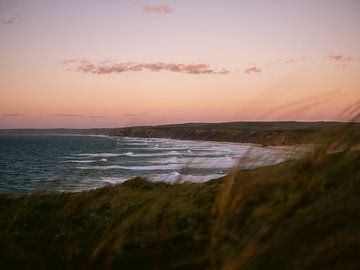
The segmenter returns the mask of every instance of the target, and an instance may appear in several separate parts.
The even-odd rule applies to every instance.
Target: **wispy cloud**
[[[331,54],[327,57],[331,60],[337,61],[340,62],[351,62],[353,59],[350,57],[345,56],[340,54]]]
[[[87,117],[90,118],[95,118],[93,119],[102,118],[106,118],[106,116],[102,115],[91,115]]]
[[[66,58],[68,59],[63,60],[62,63],[65,64],[73,64],[78,62],[80,60],[76,58],[72,59]]]
[[[8,24],[6,25],[13,24],[17,24],[23,22],[23,20],[21,16],[19,15],[15,15],[17,16],[9,17],[11,18],[1,20],[2,25],[3,24]]]
[[[248,74],[255,73],[259,73],[263,70],[262,69],[254,66],[252,67],[250,67],[246,69],[245,70],[244,72]]]
[[[1,115],[4,117],[23,117],[24,115],[25,114],[13,113],[5,113]]]
[[[274,61],[268,62],[264,65],[269,66],[270,66],[282,63],[283,61],[283,59],[279,59]]]
[[[133,0],[132,3],[136,6],[142,10],[146,12],[153,13],[165,14],[171,12],[171,11],[170,7],[166,4],[161,3],[157,4],[148,4],[138,0]]]
[[[128,113],[130,114],[125,114],[122,116],[127,117],[135,117],[138,115],[136,114],[132,114]]]
[[[292,64],[308,60],[304,57],[300,57],[302,58],[293,58],[285,59],[284,62],[288,64]]]
[[[176,72],[180,73],[193,74],[226,74],[230,72],[225,69],[213,69],[209,67],[209,65],[201,63],[196,64],[192,64],[162,63],[163,62],[155,63],[121,63],[113,61],[101,61],[97,63],[93,63],[86,59],[66,59],[62,62],[68,69],[82,72],[86,73],[99,74],[104,74],[117,73],[130,72],[151,71],[155,72],[164,71]]]
[[[280,59],[273,61],[265,63],[266,66],[271,66],[279,64],[296,64],[294,63],[304,62],[308,60],[306,57],[302,56],[303,57],[300,57]]]
[[[51,117],[68,118],[104,118],[107,116],[101,115],[85,115],[77,114],[65,113],[61,113],[59,114],[48,114],[45,116]]]
[[[75,114],[69,114],[65,113],[63,114],[47,114],[48,117],[62,117],[77,118],[81,118],[86,116]]]

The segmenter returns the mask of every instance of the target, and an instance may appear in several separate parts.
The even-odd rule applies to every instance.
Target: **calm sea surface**
[[[240,160],[240,167],[249,168],[278,163],[289,158],[294,154],[287,151],[239,144],[163,139],[133,138],[124,137],[120,138],[95,136],[44,136],[16,135],[9,136],[1,135],[0,140],[0,192],[17,192],[22,193],[40,190],[59,191],[81,191],[103,186],[110,183],[119,183],[138,176],[145,176],[152,181],[177,182],[202,182],[221,177]]]

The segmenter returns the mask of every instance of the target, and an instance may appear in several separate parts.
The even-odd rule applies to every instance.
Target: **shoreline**
[[[139,177],[120,185],[113,185],[84,192],[68,193],[35,193],[18,196],[0,195],[0,241],[0,261],[6,269],[28,268],[33,269],[78,269],[82,268],[95,269],[103,267],[121,269],[148,269],[150,264],[155,269],[173,269],[181,261],[180,269],[211,269],[211,256],[217,255],[227,263],[229,259],[222,255],[224,250],[234,250],[234,257],[249,252],[246,247],[255,243],[259,250],[248,258],[253,265],[263,265],[270,269],[279,269],[280,262],[283,269],[303,268],[305,262],[309,269],[327,269],[330,261],[338,257],[335,269],[344,269],[343,261],[350,262],[355,270],[358,263],[357,247],[360,240],[355,237],[360,221],[356,206],[360,203],[358,193],[360,152],[350,152],[326,155],[321,159],[306,158],[247,171],[236,171],[233,175],[204,183],[171,185],[164,183],[152,183]],[[230,182],[232,190],[223,196]],[[273,251],[281,251],[287,249],[286,253]]]
[[[13,179],[14,191],[4,189],[4,193],[30,193],[49,188],[48,192],[70,192],[85,191],[95,188],[100,188],[106,185],[122,183],[138,177],[145,177],[150,182],[163,182],[171,184],[186,183],[199,183],[211,181],[226,176],[234,167],[239,170],[248,170],[280,163],[290,159],[299,158],[297,148],[290,147],[272,148],[251,144],[197,140],[182,140],[170,138],[156,138],[126,137],[79,134],[42,134],[30,135],[26,134],[19,137],[26,136],[44,137],[79,137],[80,142],[82,137],[93,137],[109,139],[110,148],[95,150],[82,150],[81,154],[75,154],[81,156],[80,161],[74,160],[78,157],[73,157],[65,162],[74,168],[80,168],[84,170],[92,170],[98,177],[92,176],[92,171],[72,172],[76,176],[78,172],[82,175],[79,181],[83,182],[83,177],[88,176],[89,186],[81,187],[75,183],[72,191],[67,187],[70,183],[71,177],[67,178],[69,174],[62,174],[63,170],[56,170],[57,166],[61,166],[62,159],[56,158],[52,172],[46,173],[46,177],[63,176],[64,180],[54,187],[47,180],[37,188],[29,182],[29,191],[17,191],[15,186],[18,180]],[[139,140],[152,149],[152,146],[156,144],[154,152],[142,153],[141,146],[133,152],[124,153],[129,138],[129,145]],[[100,160],[101,155],[115,156],[139,157],[129,160],[129,164],[116,158],[112,160]],[[92,162],[99,162],[96,164],[85,164],[83,156],[89,155]],[[143,160],[142,156],[148,157],[140,167],[136,162]],[[184,149],[180,151],[169,151],[173,148],[175,149],[181,145]],[[124,146],[117,146],[116,142],[124,139]],[[118,169],[130,171],[102,171],[109,169]],[[195,148],[206,152],[191,152]],[[251,155],[251,149],[258,149]],[[28,175],[35,181],[33,174]],[[86,144],[94,142],[90,139]],[[165,150],[161,148],[165,146],[169,148]],[[260,157],[263,150],[264,158]],[[92,187],[89,178],[93,181]],[[67,155],[66,151],[61,155]],[[248,155],[249,159],[243,157]],[[60,138],[56,141],[63,141]],[[42,139],[37,140],[41,143]],[[96,154],[97,159],[93,158]]]
[[[242,122],[200,123],[194,123],[174,124],[151,126],[139,126],[115,128],[93,128],[81,129],[71,128],[7,129],[0,129],[0,134],[54,134],[58,135],[62,134],[87,135],[122,136],[148,138],[161,138],[185,140],[190,140],[213,141],[219,142],[252,144],[266,146],[286,146],[316,144],[321,143],[323,139],[329,137],[333,131],[346,129],[351,132],[360,130],[360,123],[356,122],[335,122],[331,121],[327,122],[319,121],[306,122],[288,121],[254,121],[248,122],[244,121]]]

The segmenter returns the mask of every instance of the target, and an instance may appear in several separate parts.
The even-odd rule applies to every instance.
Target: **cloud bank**
[[[225,69],[219,69],[221,70],[211,68],[206,64],[201,63],[195,64],[161,63],[163,62],[155,63],[122,63],[111,61],[101,61],[97,63],[94,63],[86,59],[66,59],[62,62],[67,68],[69,70],[73,70],[85,73],[100,74],[120,73],[127,72],[131,72],[150,71],[155,72],[166,71],[189,74],[227,74],[230,72]]]

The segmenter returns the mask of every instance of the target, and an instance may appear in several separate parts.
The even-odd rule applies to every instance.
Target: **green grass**
[[[302,159],[253,170],[234,172],[222,179],[202,184],[174,184],[154,183],[138,178],[121,185],[110,186],[86,192],[58,194],[40,193],[17,197],[0,195],[0,261],[2,269],[42,269],[116,268],[121,269],[353,269],[359,268],[360,220],[360,153],[356,151],[346,151],[341,153],[329,155],[318,153]]]

